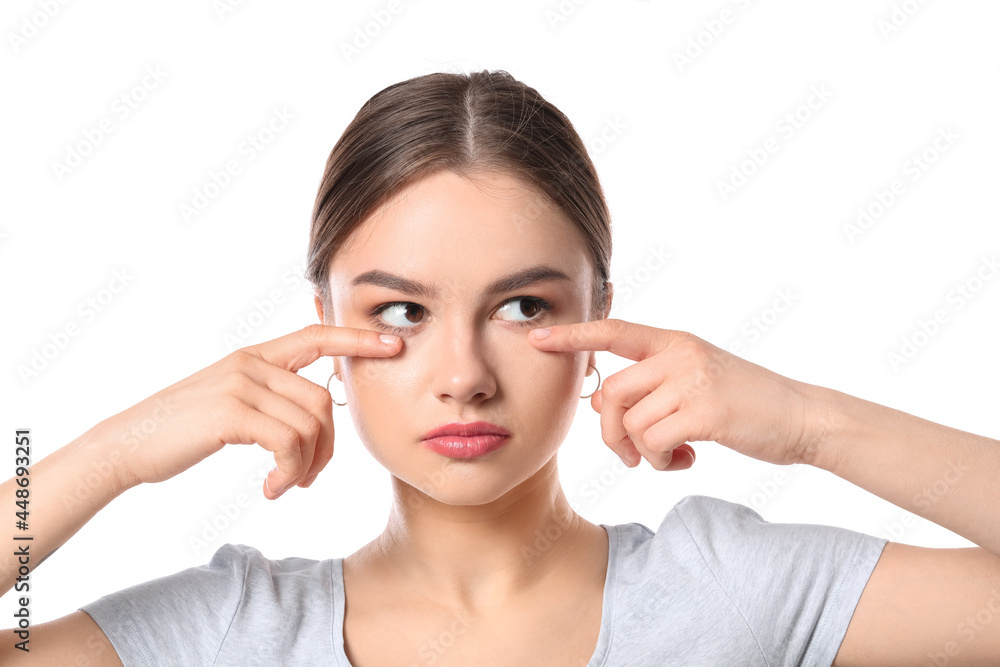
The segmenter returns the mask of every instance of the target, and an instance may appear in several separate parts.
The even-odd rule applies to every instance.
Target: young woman
[[[316,286],[317,325],[240,350],[100,424],[31,468],[37,553],[50,554],[111,500],[138,484],[167,480],[230,443],[256,443],[275,454],[263,491],[270,500],[313,483],[334,455],[334,417],[329,391],[296,373],[322,356],[332,356],[354,424],[370,453],[392,474],[393,507],[382,535],[346,558],[269,560],[253,547],[225,544],[208,563],[107,595],[60,619],[32,628],[30,654],[15,649],[16,631],[7,631],[0,653],[10,664],[167,665],[605,665],[975,665],[1000,663],[1000,442],[949,428],[838,392],[777,375],[686,333],[610,319],[610,218],[595,170],[569,120],[535,91],[502,72],[425,75],[387,87],[364,105],[330,154],[314,210],[307,275]],[[641,524],[595,525],[573,511],[559,483],[555,457],[583,397],[601,414],[601,438],[632,467],[645,458],[657,471],[689,468],[696,459],[689,441],[713,441],[765,462],[815,465],[976,542],[976,548],[929,550],[831,526],[769,523],[745,506],[704,496],[687,496],[668,512],[655,533]],[[94,466],[109,471],[104,490],[66,514],[56,499]],[[582,397],[585,376],[594,377],[598,349],[635,361]],[[148,439],[130,444],[117,437],[167,402],[173,411]],[[3,591],[10,590],[18,570],[11,559],[3,563]],[[943,483],[946,489],[929,503],[919,490]],[[0,487],[2,503],[13,504],[12,479]]]

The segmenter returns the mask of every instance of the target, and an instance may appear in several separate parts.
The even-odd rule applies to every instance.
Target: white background
[[[287,2],[69,2],[47,17],[40,2],[9,0],[0,16],[3,105],[0,219],[3,343],[0,479],[14,475],[13,430],[31,428],[36,462],[104,419],[229,354],[226,340],[276,289],[283,299],[242,344],[267,341],[316,321],[310,285],[302,277],[312,205],[328,153],[363,102],[386,85],[429,72],[503,68],[538,90],[568,115],[591,151],[606,190],[614,225],[613,283],[639,287],[614,307],[613,316],[653,326],[689,331],[721,347],[743,342],[741,356],[791,378],[830,387],[972,433],[998,436],[1000,280],[987,280],[961,310],[947,296],[1000,250],[996,193],[1000,106],[996,3],[794,2],[563,2],[464,3],[433,1],[357,3]],[[268,453],[254,446],[232,446],[169,481],[130,490],[114,501],[31,575],[33,623],[51,620],[109,592],[206,562],[224,542],[251,544],[268,556],[345,557],[382,531],[389,507],[389,477],[360,444],[345,409],[336,408],[336,457],[310,490],[293,489],[275,503],[263,498],[257,473],[274,465]],[[705,494],[751,505],[768,520],[834,524],[922,546],[961,547],[972,543],[819,469],[765,465],[713,443],[695,443],[699,460],[688,472],[657,472],[646,463],[624,473],[599,436],[599,417],[584,400],[559,458],[566,495],[594,523],[640,522],[654,529],[684,495]],[[199,215],[185,222],[179,210],[232,158],[242,169]],[[844,230],[895,178],[907,188],[852,244]],[[894,368],[889,358],[941,307],[950,317],[908,362]],[[770,137],[779,148],[725,201],[717,188]],[[266,126],[277,107],[295,118],[249,161],[239,146]],[[913,181],[905,163],[929,148],[942,127],[958,137]],[[206,548],[191,544],[242,493],[250,503]],[[92,135],[106,117],[113,127],[68,174],[53,167]],[[603,377],[632,363],[601,351],[597,361]],[[323,358],[301,374],[325,384],[332,362]],[[793,295],[792,306],[772,320],[768,311],[782,289]],[[74,321],[81,329],[62,349],[45,346]],[[86,318],[79,304],[109,296],[100,313]],[[131,277],[119,294],[106,291],[116,270]],[[771,322],[756,340],[746,333],[754,316]],[[37,374],[22,374],[43,349],[51,354]],[[797,112],[803,120],[789,137],[781,119]],[[8,593],[0,606],[7,628],[15,599]],[[830,96],[808,108],[811,91],[823,88]],[[14,507],[0,508],[0,520],[13,521]],[[343,48],[355,41],[364,47],[348,58]],[[669,253],[669,261],[657,267],[653,251]],[[136,105],[123,119],[121,95]],[[146,77],[147,67],[163,72],[161,82]]]

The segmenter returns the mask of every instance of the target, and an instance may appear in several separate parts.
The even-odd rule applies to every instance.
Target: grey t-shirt
[[[829,666],[835,657],[862,592],[888,540],[843,528],[812,524],[770,523],[746,506],[707,496],[689,495],[670,509],[655,533],[641,523],[602,525],[609,534],[609,558],[598,647],[586,667],[687,665],[741,667],[790,665]],[[271,561],[251,546],[224,544],[207,563],[112,593],[82,607],[103,629],[126,667],[323,665],[350,666],[343,647],[344,594],[341,558],[321,560],[292,557]],[[416,653],[412,665],[431,665],[440,648],[430,642]]]

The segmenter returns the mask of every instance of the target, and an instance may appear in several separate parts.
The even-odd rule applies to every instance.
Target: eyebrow
[[[436,288],[386,271],[375,269],[357,275],[351,282],[352,286],[367,284],[383,287],[422,298],[429,299],[437,298],[439,292]],[[560,270],[544,265],[538,265],[503,277],[492,282],[485,289],[484,294],[491,295],[513,291],[546,280],[563,280],[572,282],[571,278]]]

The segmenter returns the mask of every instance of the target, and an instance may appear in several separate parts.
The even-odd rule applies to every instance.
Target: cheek
[[[353,423],[363,444],[372,456],[386,469],[395,470],[392,457],[396,447],[389,447],[387,443],[396,443],[419,434],[410,432],[424,424],[422,417],[417,411],[414,397],[419,395],[418,383],[407,364],[390,364],[383,360],[358,357],[341,357],[347,406],[350,411]]]
[[[512,389],[521,395],[529,395],[548,403],[561,401],[576,390],[575,384],[579,381],[581,370],[580,358],[586,358],[580,353],[542,353],[534,351],[511,361],[507,368],[511,370],[504,374]]]
[[[579,401],[581,379],[586,367],[587,353],[542,353],[535,350],[511,363],[501,379],[506,390],[506,404],[504,412],[510,416],[512,423],[537,434],[548,433],[564,429],[567,422],[571,422]]]
[[[423,383],[414,363],[397,360],[356,357],[342,357],[342,365],[344,372],[344,381],[350,398],[364,403],[366,407],[377,404],[398,403],[398,399],[412,400]]]

